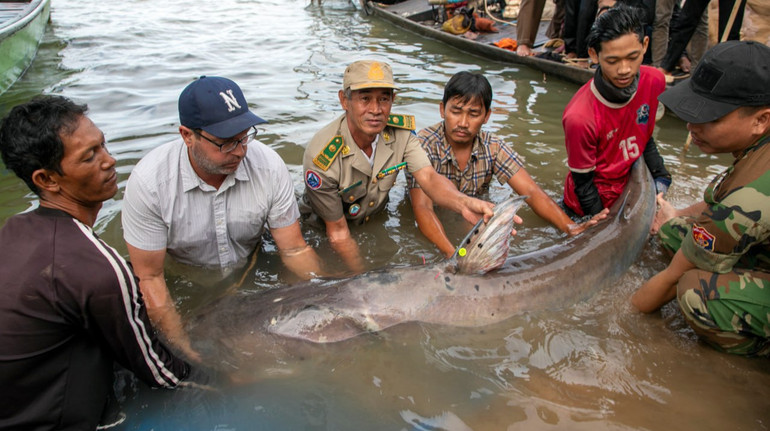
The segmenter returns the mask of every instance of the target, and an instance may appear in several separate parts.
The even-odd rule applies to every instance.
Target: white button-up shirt
[[[152,151],[137,164],[130,175],[123,200],[122,219],[125,241],[136,248],[150,251],[164,249],[179,262],[191,265],[225,268],[242,264],[258,245],[266,223],[271,229],[289,226],[298,220],[299,214],[290,175],[283,161],[277,153],[258,141],[254,141],[247,146],[247,154],[233,174],[228,175],[220,187],[216,189],[199,178],[192,168],[184,142],[180,141],[165,144]]]

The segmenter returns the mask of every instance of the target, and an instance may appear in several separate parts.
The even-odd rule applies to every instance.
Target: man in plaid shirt
[[[520,156],[508,145],[498,137],[480,129],[490,118],[491,111],[492,89],[488,81],[483,75],[460,71],[447,82],[439,109],[443,121],[420,131],[417,135],[435,170],[452,181],[462,193],[472,196],[479,196],[488,192],[490,182],[495,175],[502,184],[508,183],[517,194],[529,196],[526,201],[538,215],[569,235],[576,235],[606,217],[606,209],[585,223],[576,224],[564,212],[534,181],[524,168]],[[410,195],[418,226],[422,233],[438,246],[442,253],[448,257],[455,251],[433,209],[433,203],[412,177],[408,176]]]

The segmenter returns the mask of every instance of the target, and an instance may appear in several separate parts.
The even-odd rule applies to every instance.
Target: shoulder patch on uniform
[[[313,160],[314,164],[324,171],[326,171],[337,156],[344,145],[344,141],[341,135],[335,135],[326,145]]]
[[[415,130],[415,119],[413,115],[390,114],[387,122],[387,125],[394,127],[399,128],[410,130]]]
[[[707,231],[705,228],[697,224],[693,224],[692,231],[693,238],[696,244],[704,249],[708,251],[714,251],[715,241],[715,236]]]
[[[307,170],[305,176],[305,180],[306,184],[311,190],[315,190],[321,187],[322,181],[318,174],[311,170]]]

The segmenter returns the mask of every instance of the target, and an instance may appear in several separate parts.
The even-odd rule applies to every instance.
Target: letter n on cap
[[[232,89],[228,89],[226,92],[221,92],[218,94],[222,97],[228,108],[228,112],[232,112],[237,109],[241,109],[241,107],[233,93]]]

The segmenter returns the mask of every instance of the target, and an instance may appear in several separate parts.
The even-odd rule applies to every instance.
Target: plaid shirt
[[[460,169],[455,158],[451,147],[446,141],[445,136],[444,121],[424,129],[417,134],[422,146],[435,170],[452,181],[459,190],[466,195],[477,196],[487,193],[494,174],[501,184],[506,184],[510,178],[523,166],[523,159],[507,144],[498,137],[486,131],[480,131],[474,142],[469,162],[464,170]],[[413,175],[407,174],[407,182],[410,189],[419,187]]]

